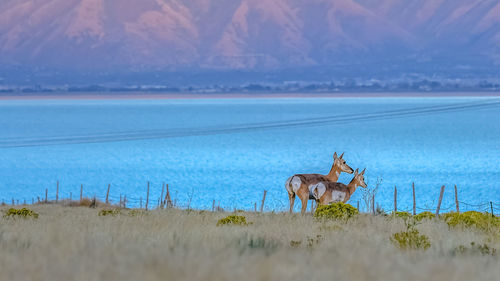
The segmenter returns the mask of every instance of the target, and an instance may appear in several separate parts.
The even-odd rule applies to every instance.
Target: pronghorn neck
[[[334,162],[330,171],[326,176],[330,181],[336,182],[338,179],[341,172],[339,167],[336,166]]]
[[[347,186],[348,190],[351,196],[354,193],[358,185],[358,183],[356,179],[356,177],[354,177]]]

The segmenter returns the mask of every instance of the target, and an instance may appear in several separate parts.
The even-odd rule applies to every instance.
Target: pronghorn
[[[351,196],[355,191],[358,185],[364,188],[368,187],[364,181],[364,177],[365,169],[360,173],[358,173],[358,169],[355,170],[354,176],[350,183],[346,185],[342,183],[327,181],[320,182],[315,185],[312,189],[312,193],[319,205],[327,205],[336,202],[341,202],[345,203],[349,200]]]
[[[307,201],[310,199],[319,199],[314,197],[312,191],[313,187],[320,182],[336,182],[338,179],[341,172],[344,172],[352,174],[353,173],[353,169],[347,165],[343,157],[344,153],[342,153],[340,157],[338,157],[336,151],[333,156],[334,162],[330,171],[327,175],[315,174],[297,174],[289,178],[286,182],[285,187],[289,195],[290,205],[290,213],[292,213],[296,194],[300,199],[302,204],[301,213],[304,213],[307,207]]]

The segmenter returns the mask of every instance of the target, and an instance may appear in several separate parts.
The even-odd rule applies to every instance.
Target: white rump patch
[[[317,200],[319,200],[326,191],[326,189],[325,185],[321,182],[320,183],[314,184],[309,186],[310,195]]]
[[[346,196],[346,194],[345,192],[333,190],[332,193],[332,201],[330,202],[343,202]]]
[[[300,178],[296,176],[293,176],[291,179],[290,184],[287,185],[287,190],[291,184],[291,190],[293,193],[297,193],[298,189],[299,190],[302,183]]]

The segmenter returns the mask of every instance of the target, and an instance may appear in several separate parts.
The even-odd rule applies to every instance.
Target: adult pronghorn
[[[307,200],[312,199],[318,200],[319,198],[314,197],[312,192],[313,188],[317,184],[321,182],[336,182],[338,179],[341,172],[344,172],[352,174],[353,173],[353,169],[347,165],[345,160],[343,158],[344,153],[342,153],[340,157],[338,157],[336,151],[333,156],[334,161],[332,167],[330,171],[327,175],[315,174],[297,174],[289,178],[286,182],[285,187],[289,195],[290,205],[290,213],[292,213],[296,194],[300,199],[302,204],[301,213],[304,213],[307,207]]]
[[[358,169],[355,170],[354,176],[350,183],[346,185],[342,183],[327,181],[320,182],[313,186],[312,191],[313,195],[316,199],[319,205],[327,205],[331,203],[338,202],[347,202],[355,191],[358,185],[364,188],[368,187],[364,181],[364,177],[365,169],[360,173],[358,173]]]

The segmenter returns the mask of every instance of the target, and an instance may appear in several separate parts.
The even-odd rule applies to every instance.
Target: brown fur
[[[358,170],[356,170],[353,178],[348,185],[342,183],[334,182],[327,181],[322,183],[325,184],[326,190],[319,200],[317,200],[318,204],[322,205],[326,205],[335,202],[332,198],[332,192],[335,191],[344,192],[346,195],[342,202],[345,203],[347,202],[355,191],[358,186],[362,186],[362,187],[366,188],[366,184],[364,181],[364,174],[365,170],[358,174]]]
[[[352,173],[352,168],[347,165],[343,159],[343,153],[339,158],[335,152],[334,154],[334,163],[333,163],[330,171],[327,175],[315,174],[296,174],[290,178],[299,177],[301,180],[301,185],[299,189],[296,193],[290,192],[291,188],[289,189],[287,188],[289,194],[290,208],[290,213],[292,213],[296,194],[300,198],[302,204],[301,213],[305,213],[307,205],[309,199],[316,199],[310,195],[309,186],[321,182],[336,182],[341,172],[345,172]]]

